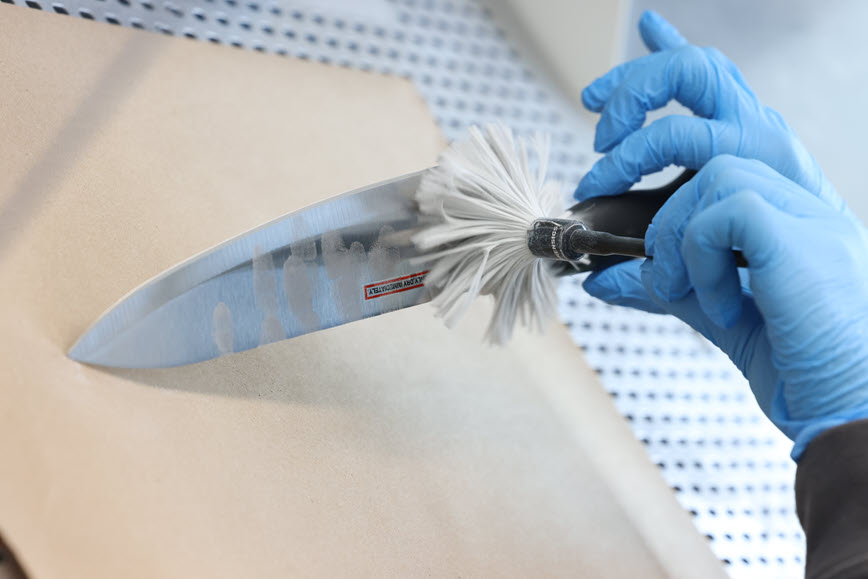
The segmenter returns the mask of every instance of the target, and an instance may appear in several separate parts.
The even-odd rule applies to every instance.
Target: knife
[[[423,284],[425,268],[410,261],[418,255],[408,237],[418,220],[414,198],[423,170],[339,195],[274,220],[198,254],[160,274],[130,292],[97,319],[68,351],[71,359],[103,366],[143,368],[166,367],[194,363],[427,302],[431,297]]]
[[[423,281],[427,272],[410,238],[420,223],[415,198],[424,170],[332,197],[276,219],[192,257],[140,285],[99,317],[72,346],[68,355],[78,361],[110,367],[151,368],[183,365],[202,361],[428,302],[433,297]],[[610,234],[632,236],[632,241],[640,243],[649,222],[661,205],[692,173],[686,173],[665,187],[584,201],[571,209],[569,213]],[[614,257],[580,259],[559,267],[557,275],[567,275],[606,266]]]

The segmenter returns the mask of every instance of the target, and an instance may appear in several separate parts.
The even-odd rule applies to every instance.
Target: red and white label
[[[424,280],[428,270],[420,272],[392,279],[378,282],[364,286],[365,301],[372,299],[419,288],[424,286]]]

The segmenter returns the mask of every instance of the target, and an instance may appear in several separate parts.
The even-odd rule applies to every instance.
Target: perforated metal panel
[[[757,406],[745,380],[724,355],[692,329],[674,318],[651,315],[609,306],[582,293],[579,279],[562,284],[560,314],[620,409],[684,507],[693,515],[695,523],[734,577],[797,577],[803,574],[804,538],[795,515],[793,489],[794,466],[788,455],[791,443],[770,425]]]
[[[617,405],[681,502],[733,577],[796,577],[802,575],[804,539],[794,513],[793,487],[794,466],[788,456],[791,444],[763,418],[746,384],[727,358],[692,330],[677,320],[608,306],[584,294],[579,279],[567,279],[561,285],[560,315]],[[544,130],[553,136],[553,177],[575,184],[591,163],[592,128],[578,116],[569,103],[532,71],[497,24],[495,16],[474,0],[356,2],[349,0],[279,2],[255,0],[63,0],[0,0],[8,3],[204,41],[411,78],[419,88],[448,138],[460,137],[468,125],[500,119],[522,133]]]

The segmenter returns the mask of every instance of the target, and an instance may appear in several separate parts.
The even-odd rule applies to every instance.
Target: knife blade
[[[425,268],[411,261],[418,255],[409,237],[419,221],[414,197],[424,170],[342,194],[281,217],[198,254],[147,281],[117,302],[91,325],[70,349],[69,357],[83,362],[110,367],[146,368],[169,367],[198,362],[424,303],[432,298],[424,284]]]

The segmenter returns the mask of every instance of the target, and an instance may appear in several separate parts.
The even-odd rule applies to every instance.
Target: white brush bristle
[[[440,163],[423,177],[417,196],[425,227],[412,239],[431,268],[425,282],[437,292],[432,302],[449,327],[456,323],[479,294],[491,294],[495,301],[495,310],[487,331],[487,338],[494,343],[504,343],[510,338],[516,321],[542,329],[545,322],[555,314],[557,302],[556,280],[547,261],[531,254],[527,247],[527,231],[535,218],[559,216],[565,209],[560,184],[545,181],[549,149],[548,139],[538,135],[529,142],[521,138],[515,138],[508,128],[498,124],[471,128],[469,139],[452,144],[441,156]],[[532,147],[537,163],[532,167],[528,149]]]

